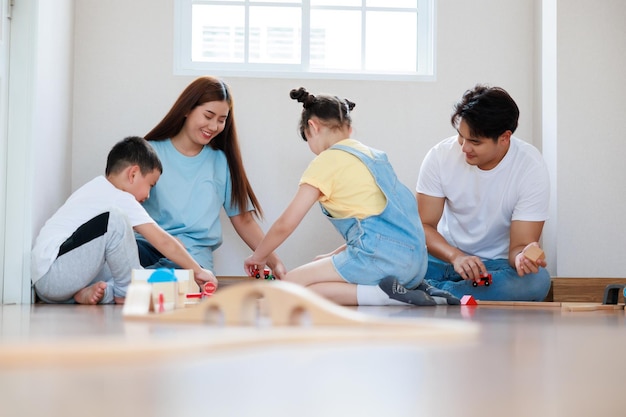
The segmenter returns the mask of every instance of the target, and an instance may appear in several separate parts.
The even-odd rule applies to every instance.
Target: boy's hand
[[[214,274],[210,270],[202,269],[201,270],[195,273],[194,274],[194,278],[197,284],[201,287],[207,282],[211,282],[215,284],[216,288],[218,285],[218,281]]]

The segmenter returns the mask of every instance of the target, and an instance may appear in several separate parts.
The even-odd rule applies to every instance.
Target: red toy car
[[[492,284],[492,275],[488,273],[485,273],[480,275],[479,281],[473,281],[472,284],[474,287],[481,286],[488,286]]]
[[[263,270],[265,280],[274,280],[275,278],[271,273],[270,269],[268,268],[264,268],[264,272]],[[261,276],[260,272],[258,268],[255,268],[253,272],[253,276],[257,279],[259,279]]]
[[[264,271],[264,276],[266,280],[274,280],[275,278],[271,273],[270,269],[269,268],[265,268]]]

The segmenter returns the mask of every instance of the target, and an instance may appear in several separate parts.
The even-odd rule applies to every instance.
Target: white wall
[[[584,277],[588,276],[611,277],[626,277],[626,218],[624,214],[626,207],[626,194],[624,190],[626,144],[623,126],[626,113],[626,84],[623,71],[626,66],[626,3],[622,0],[605,0],[599,1],[569,0],[558,2],[557,85],[558,154],[557,161],[557,185],[559,194],[558,213],[558,272],[560,276]]]
[[[532,142],[533,125],[534,45],[534,3],[523,0],[482,0],[478,1],[439,1],[436,10],[437,82],[379,82],[226,78],[235,96],[235,110],[247,170],[267,216],[262,227],[267,228],[289,202],[296,189],[299,176],[313,156],[296,132],[300,106],[288,98],[289,89],[302,85],[314,92],[329,92],[349,98],[357,104],[354,114],[355,137],[370,145],[386,150],[402,181],[414,190],[420,162],[431,145],[454,133],[448,121],[452,105],[464,91],[480,81],[505,87],[518,102],[522,113],[518,135]],[[144,135],[163,116],[180,92],[195,77],[176,77],[172,75],[173,1],[127,0],[82,0],[76,3],[76,29],[74,117],[72,189],[76,188],[94,176],[102,173],[107,152],[114,142],[130,134]],[[308,261],[317,254],[330,251],[341,243],[340,237],[315,208],[279,251],[289,269]],[[216,274],[221,275],[241,275],[243,258],[250,252],[230,227],[226,227],[225,243],[216,253]]]
[[[507,88],[521,108],[519,136],[548,151],[557,191],[553,209],[556,216],[547,223],[545,238],[553,275],[624,277],[624,222],[620,213],[626,198],[621,192],[624,146],[619,134],[625,88],[620,72],[624,65],[626,3],[620,0],[604,0],[600,2],[544,0],[438,0],[436,16],[437,81],[416,83],[386,82],[266,80],[227,78],[236,99],[235,113],[238,121],[246,166],[266,213],[266,229],[290,200],[302,171],[312,156],[295,131],[300,107],[288,98],[288,90],[303,84],[312,91],[327,91],[355,100],[355,137],[387,151],[402,181],[413,189],[422,158],[431,145],[453,132],[449,124],[450,107],[463,91],[480,81]],[[182,89],[194,78],[172,76],[173,1],[132,0],[81,0],[75,3],[73,126],[71,153],[71,190],[64,190],[64,173],[59,169],[71,149],[49,158],[39,158],[42,172],[55,173],[42,177],[60,187],[45,198],[35,194],[35,231],[68,193],[103,171],[106,154],[114,142],[130,134],[144,134],[162,117]],[[340,238],[315,209],[279,252],[290,268],[340,244]],[[243,259],[250,252],[227,226],[224,245],[216,254],[217,275],[241,275]],[[545,40],[542,36],[542,6],[552,3],[558,11],[544,23],[543,30],[554,28],[551,50],[538,50]],[[52,133],[40,124],[36,125],[47,133],[41,136],[40,155],[60,149],[62,141],[45,142]],[[554,114],[542,110],[545,92],[554,91]],[[542,63],[554,66],[555,77],[543,80]],[[64,127],[51,125],[57,138]],[[540,134],[550,135],[541,143]]]
[[[32,140],[33,162],[32,166],[33,178],[33,194],[36,200],[32,210],[34,225],[42,225],[47,219],[65,200],[71,191],[71,171],[72,163],[70,151],[72,147],[72,117],[73,64],[74,56],[73,51],[74,35],[73,28],[74,0],[56,0],[52,2],[39,2],[39,23],[37,27],[37,63],[35,77],[35,92]],[[32,232],[35,237],[40,227],[35,227]]]
[[[1,302],[6,303],[21,303],[30,301],[30,250],[34,229],[40,227],[40,221],[51,214],[65,198],[70,189],[69,150],[71,135],[71,88],[72,84],[73,0],[65,0],[53,2],[38,2],[34,0],[23,0],[15,3],[12,11],[8,107],[7,146],[4,150],[6,159],[6,189],[0,196],[1,202],[6,209],[5,234],[0,238],[5,239],[4,256],[0,280],[4,285]]]

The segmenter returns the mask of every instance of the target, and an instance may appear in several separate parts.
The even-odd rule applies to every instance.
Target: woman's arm
[[[429,254],[435,257],[453,265],[455,271],[464,279],[471,279],[478,280],[481,274],[487,272],[485,267],[480,257],[468,255],[459,249],[449,244],[442,235],[438,232],[437,227],[442,216],[445,204],[445,198],[429,196],[418,192],[416,196],[418,205],[418,209],[424,230],[426,242]]]

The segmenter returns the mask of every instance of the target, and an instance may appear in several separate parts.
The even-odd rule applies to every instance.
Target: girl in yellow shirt
[[[351,138],[351,112],[355,105],[351,101],[328,95],[314,96],[302,88],[291,91],[291,98],[303,104],[300,126],[301,135],[316,156],[302,176],[298,191],[290,204],[270,229],[253,254],[245,260],[244,267],[250,276],[265,266],[267,258],[295,229],[312,206],[318,201],[324,214],[347,242],[332,252],[313,261],[289,271],[282,279],[303,285],[341,305],[392,305],[396,304],[433,305],[440,303],[459,304],[458,300],[448,293],[426,285],[423,281],[428,261],[423,230],[414,196],[408,188],[401,184],[383,152],[370,148]]]

